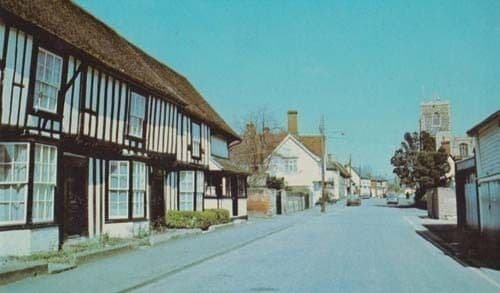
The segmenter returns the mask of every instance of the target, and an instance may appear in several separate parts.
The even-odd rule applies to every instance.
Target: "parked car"
[[[391,204],[397,204],[395,205],[399,204],[399,197],[397,196],[398,195],[392,194],[387,197],[386,202],[388,205]]]
[[[357,195],[349,195],[347,198],[346,205],[349,206],[357,206],[361,205],[361,200],[359,196]]]

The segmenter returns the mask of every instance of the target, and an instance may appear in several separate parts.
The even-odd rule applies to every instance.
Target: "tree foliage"
[[[410,133],[408,132],[404,134],[404,139],[401,144],[400,148],[396,150],[391,160],[391,164],[394,166],[393,173],[399,177],[401,184],[410,187],[417,187],[422,195],[428,189],[433,187],[444,186],[449,182],[445,175],[450,169],[447,159],[448,155],[442,147],[437,152],[435,140],[431,135],[426,132],[420,134],[416,132]]]

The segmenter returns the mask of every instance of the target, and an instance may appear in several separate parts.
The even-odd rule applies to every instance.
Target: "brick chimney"
[[[288,133],[294,135],[298,135],[298,123],[297,119],[298,113],[296,110],[289,110],[288,113]]]

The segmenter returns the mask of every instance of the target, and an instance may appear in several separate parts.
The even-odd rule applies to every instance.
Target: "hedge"
[[[204,211],[169,211],[166,215],[166,223],[167,227],[179,229],[184,228],[200,228],[204,230],[213,225],[228,223],[230,220],[230,215],[228,210],[222,209],[208,209]]]

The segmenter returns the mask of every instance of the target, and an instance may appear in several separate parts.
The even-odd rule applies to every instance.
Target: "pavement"
[[[382,199],[364,200],[360,207],[346,207],[341,202],[327,208],[327,213],[321,214],[318,207],[291,215],[278,216],[271,219],[250,219],[248,223],[166,243],[113,256],[82,265],[73,270],[54,275],[33,277],[0,287],[0,292],[231,292],[493,292],[500,292],[500,279],[497,272],[486,272],[482,269],[465,265],[446,253],[435,243],[421,236],[426,212],[412,208],[387,206]]]

